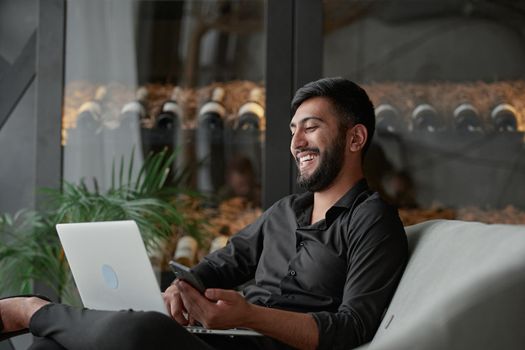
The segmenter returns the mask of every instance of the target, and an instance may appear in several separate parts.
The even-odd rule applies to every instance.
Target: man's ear
[[[367,131],[366,127],[362,124],[357,124],[353,127],[347,130],[347,140],[348,140],[347,144],[351,152],[357,152],[362,150],[368,138]]]

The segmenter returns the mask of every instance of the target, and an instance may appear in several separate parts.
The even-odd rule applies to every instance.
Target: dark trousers
[[[59,304],[48,304],[35,313],[31,319],[29,328],[32,334],[38,337],[30,348],[32,350],[55,350],[62,349],[79,350],[88,349],[107,350],[112,349],[131,350],[140,349],[177,350],[181,349],[202,350],[227,349],[258,349],[263,350],[289,348],[267,337],[235,337],[211,335],[201,335],[197,336],[188,332],[175,321],[167,316],[157,312],[120,311],[119,312],[81,309]]]

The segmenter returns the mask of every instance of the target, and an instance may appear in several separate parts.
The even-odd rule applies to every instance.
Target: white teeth
[[[313,160],[315,157],[315,155],[311,154],[304,156],[300,158],[300,162],[303,162]]]

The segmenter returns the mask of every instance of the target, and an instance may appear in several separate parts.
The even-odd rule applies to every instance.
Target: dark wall
[[[35,201],[35,169],[36,147],[36,118],[35,109],[36,101],[35,97],[36,85],[34,81],[20,98],[16,106],[11,112],[7,121],[0,130],[0,157],[1,161],[0,172],[0,213],[13,213],[23,208],[33,208]],[[16,61],[27,41],[36,28],[38,17],[38,0],[1,0],[0,5],[0,82]],[[0,103],[8,103],[4,98]]]
[[[0,131],[0,156],[2,160],[2,165],[0,169],[0,213],[7,212],[13,213],[22,208],[33,208],[35,199],[35,159],[36,155],[35,148],[35,130],[36,126],[35,113],[35,84],[33,83],[22,98],[6,123]]]

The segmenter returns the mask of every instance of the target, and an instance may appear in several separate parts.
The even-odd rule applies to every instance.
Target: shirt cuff
[[[324,349],[331,349],[332,342],[328,343],[330,337],[327,333],[333,327],[333,323],[331,319],[326,312],[320,312],[318,313],[310,313],[316,322],[318,327],[318,345],[317,349],[321,350]]]
[[[345,350],[356,347],[363,344],[365,341],[363,338],[358,336],[359,332],[358,333],[355,327],[355,321],[348,317],[350,315],[344,315],[322,311],[323,312],[310,313],[316,322],[318,327],[319,333],[318,338],[319,340],[318,349],[323,350]]]

